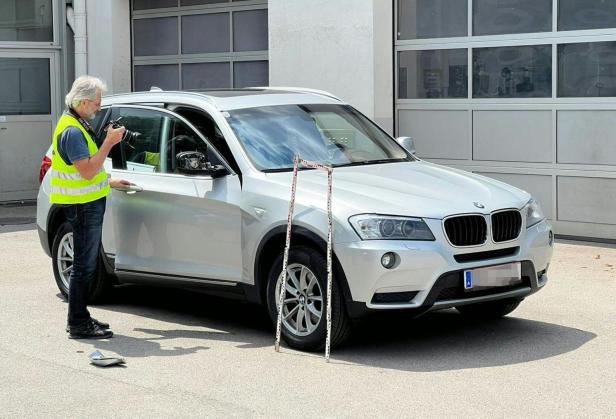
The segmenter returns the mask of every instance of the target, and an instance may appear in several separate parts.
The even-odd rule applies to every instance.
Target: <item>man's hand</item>
[[[111,178],[109,181],[111,187],[117,189],[124,189],[128,188],[131,184],[129,181],[120,179],[115,179]]]
[[[113,146],[117,144],[121,141],[126,130],[125,127],[113,128],[110,124],[107,130],[107,134],[105,139],[104,142],[110,144],[108,145]]]

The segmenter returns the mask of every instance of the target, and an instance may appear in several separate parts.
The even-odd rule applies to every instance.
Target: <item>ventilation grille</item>
[[[486,240],[487,230],[486,222],[484,217],[479,215],[467,215],[463,216],[452,217],[447,219],[444,224],[446,233],[451,244],[455,246],[471,246],[483,244]]]
[[[492,231],[493,241],[497,243],[513,240],[519,236],[522,223],[522,218],[520,212],[515,210],[510,210],[496,213],[491,215],[492,223]]]

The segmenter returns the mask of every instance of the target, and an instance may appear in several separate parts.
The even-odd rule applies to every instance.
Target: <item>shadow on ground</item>
[[[428,314],[417,319],[399,314],[380,315],[362,322],[345,345],[332,351],[332,361],[407,371],[428,372],[499,366],[528,362],[552,357],[574,351],[597,336],[593,333],[561,325],[518,318],[513,314],[503,319],[492,321],[470,321],[452,309]],[[267,314],[263,308],[238,301],[220,298],[182,290],[139,286],[124,286],[116,289],[110,301],[96,309],[135,314],[134,332],[140,336],[145,333],[146,337],[119,335],[108,341],[89,341],[98,349],[109,350],[126,357],[175,356],[207,349],[212,341],[235,342],[237,348],[249,349],[273,346],[274,331]],[[202,339],[204,345],[163,349],[159,343],[174,339]],[[169,323],[169,328],[149,329],[138,326],[140,316]]]

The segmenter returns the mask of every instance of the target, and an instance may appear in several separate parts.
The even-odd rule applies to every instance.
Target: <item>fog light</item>
[[[395,266],[396,262],[396,254],[392,252],[386,252],[381,258],[381,263],[383,267],[387,269],[391,269]]]
[[[549,246],[553,246],[554,240],[554,235],[551,229],[549,232]]]

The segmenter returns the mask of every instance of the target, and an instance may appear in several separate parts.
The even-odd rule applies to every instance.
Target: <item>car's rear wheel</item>
[[[505,316],[512,312],[518,307],[522,300],[518,299],[507,299],[503,300],[493,301],[488,302],[459,306],[455,307],[461,314],[477,319],[491,319],[500,318]]]
[[[56,283],[60,291],[65,298],[68,298],[68,294],[70,281],[70,275],[72,271],[74,246],[73,241],[73,234],[72,227],[68,221],[64,221],[57,230],[54,236],[52,247],[52,258],[53,270]],[[105,297],[112,287],[103,267],[102,263],[99,258],[95,277],[90,285],[88,298],[88,302],[92,303],[100,301]]]
[[[311,248],[302,246],[290,248],[286,277],[284,282],[286,291],[283,306],[282,336],[289,346],[298,349],[310,351],[316,351],[324,347],[326,336],[327,280],[326,259],[321,253]],[[334,276],[332,285],[331,346],[334,347],[342,343],[349,336],[351,325],[344,304],[339,287]],[[271,319],[276,324],[277,320],[279,295],[282,284],[282,269],[283,255],[280,255],[273,264],[268,277],[267,292],[267,304]]]

